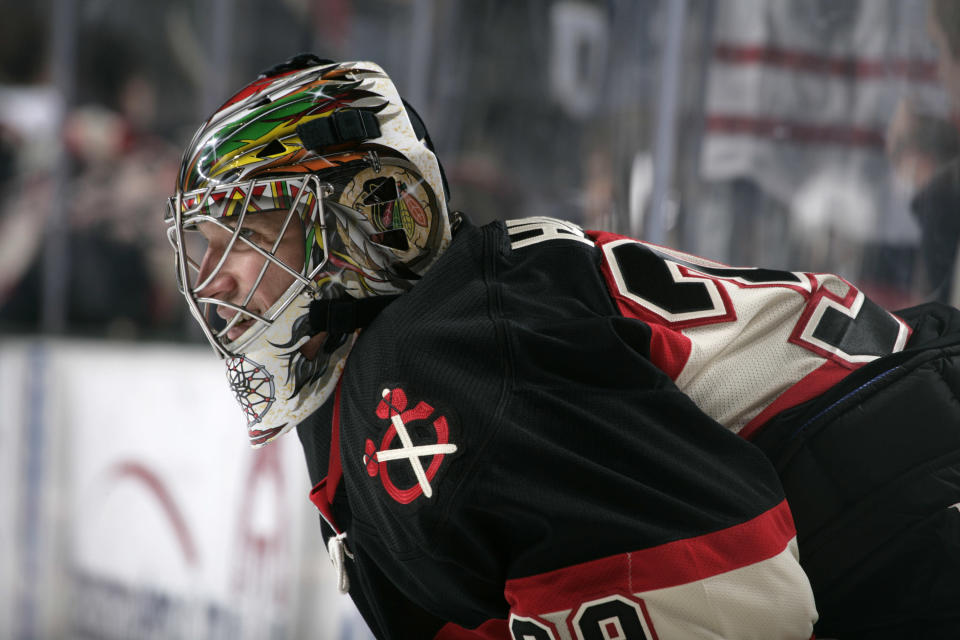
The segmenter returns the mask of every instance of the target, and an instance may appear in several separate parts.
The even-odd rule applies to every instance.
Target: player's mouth
[[[240,311],[240,318],[236,317],[238,312],[234,310],[226,308],[219,308],[217,314],[229,325],[233,324],[221,338],[227,342],[231,342],[235,341],[245,333],[257,320]]]
[[[251,318],[247,318],[238,322],[226,333],[227,340],[234,341],[242,335],[254,324],[255,320]]]

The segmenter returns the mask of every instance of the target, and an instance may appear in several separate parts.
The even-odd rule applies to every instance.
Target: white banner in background
[[[0,556],[4,569],[0,584],[0,633],[5,637],[74,637],[113,639],[192,639],[336,638],[358,625],[357,614],[337,591],[320,534],[316,511],[308,501],[309,484],[300,444],[294,433],[256,452],[248,447],[243,416],[229,392],[222,366],[208,349],[169,345],[121,346],[103,342],[4,342],[0,342],[0,388],[4,389],[3,443],[0,461],[4,492],[0,500]],[[31,501],[50,507],[39,511],[26,507]],[[11,577],[30,570],[21,580]],[[36,540],[45,531],[57,532]]]
[[[856,216],[853,233],[860,241],[878,238],[898,242],[916,239],[917,230],[906,214],[905,205],[890,192],[887,180],[889,164],[884,152],[885,132],[899,98],[907,97],[926,105],[945,105],[945,96],[937,81],[933,50],[924,31],[925,2],[917,0],[836,3],[826,0],[795,2],[791,0],[732,0],[717,11],[706,102],[706,130],[702,159],[703,178],[717,183],[748,176],[765,192],[791,207],[799,223],[819,227],[822,216]],[[824,192],[825,204],[804,194],[810,190]]]

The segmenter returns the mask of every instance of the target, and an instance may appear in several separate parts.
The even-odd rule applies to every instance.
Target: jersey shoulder
[[[643,320],[652,328],[651,357],[707,414],[744,437],[755,433],[772,416],[824,391],[866,363],[903,349],[911,332],[906,322],[874,303],[848,281],[836,275],[757,268],[732,267],[675,250],[608,233],[590,233],[602,251],[602,268],[610,293],[622,315]]]

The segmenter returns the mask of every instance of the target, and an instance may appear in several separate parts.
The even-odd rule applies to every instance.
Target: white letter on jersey
[[[531,217],[527,218],[505,221],[511,243],[511,249],[517,249],[541,242],[552,240],[574,240],[593,246],[593,242],[587,238],[580,227],[567,221],[545,217]]]

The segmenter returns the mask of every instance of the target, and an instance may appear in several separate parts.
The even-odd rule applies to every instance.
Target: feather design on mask
[[[303,388],[317,381],[323,376],[330,364],[330,354],[346,341],[347,336],[343,334],[328,334],[324,339],[324,344],[317,352],[315,358],[309,359],[301,353],[301,342],[312,334],[309,314],[304,314],[296,319],[292,325],[291,338],[288,342],[273,345],[281,349],[289,349],[297,345],[294,349],[287,354],[287,371],[288,379],[294,379],[294,389],[289,398],[297,397]]]

